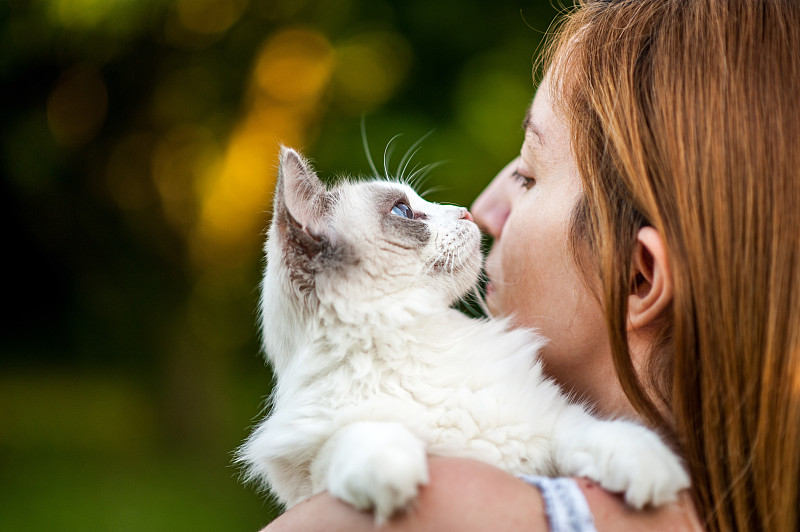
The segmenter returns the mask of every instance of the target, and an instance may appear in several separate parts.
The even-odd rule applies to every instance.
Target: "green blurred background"
[[[433,129],[414,160],[421,163],[445,162],[432,172],[427,185],[442,187],[428,198],[468,205],[492,175],[519,151],[523,112],[532,95],[531,60],[557,9],[546,0],[335,0],[3,0],[0,4],[0,72],[2,76],[0,214],[2,231],[3,297],[0,344],[0,529],[5,531],[256,530],[271,519],[276,509],[250,486],[241,485],[230,457],[259,415],[272,378],[259,353],[255,314],[263,232],[267,222],[279,142],[308,154],[323,177],[340,173],[369,174],[359,128],[363,116],[374,158],[380,162],[386,143],[397,133],[395,160],[418,139]]]

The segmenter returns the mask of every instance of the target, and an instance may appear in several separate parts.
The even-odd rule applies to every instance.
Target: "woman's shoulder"
[[[458,530],[462,531],[496,529],[503,530],[548,531],[549,527],[542,492],[529,484],[494,467],[473,460],[442,458],[431,458],[429,462],[430,483],[421,489],[415,505],[405,513],[396,516],[380,530],[385,531],[425,531]],[[583,479],[575,479],[576,484],[585,497],[598,530],[700,530],[688,496],[679,502],[656,509],[636,511],[626,506],[621,498],[605,491],[593,482]],[[326,494],[322,494],[294,507],[272,523],[267,530],[354,530],[374,530],[374,521],[368,513],[360,512]]]
[[[677,501],[655,508],[647,508],[643,510],[636,510],[625,504],[623,498],[619,495],[606,491],[595,482],[584,478],[577,478],[575,481],[585,497],[593,517],[597,530],[636,531],[646,530],[651,531],[688,531],[699,532],[705,529],[701,525],[688,491],[680,494]]]
[[[507,530],[548,531],[541,494],[536,489],[498,469],[476,461],[434,457],[429,460],[429,484],[422,487],[412,508],[395,516],[381,528],[381,532],[460,530]],[[359,531],[374,530],[374,520],[370,514],[356,510],[326,493],[322,493],[292,508],[270,524],[266,531]]]

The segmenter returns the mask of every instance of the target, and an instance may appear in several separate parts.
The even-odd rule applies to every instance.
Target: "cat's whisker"
[[[391,175],[388,168],[388,164],[391,158],[394,148],[392,145],[394,141],[403,134],[395,134],[388,142],[385,148],[384,153],[383,161],[384,167],[384,176],[386,180],[391,180]]]
[[[405,171],[408,164],[417,152],[419,150],[421,143],[435,131],[430,129],[430,131],[418,139],[406,152],[402,158],[398,166],[398,174],[401,179],[405,175]]]
[[[369,166],[375,176],[378,177],[379,173],[376,167],[372,158],[367,139],[365,122],[365,118],[362,114],[361,121],[361,133],[362,143]]]
[[[408,177],[404,177],[404,182],[416,190],[420,187],[429,176],[431,171],[442,164],[444,162],[440,161],[438,162],[426,164],[416,163],[410,171]],[[404,167],[403,171],[404,175],[408,167]]]
[[[442,257],[443,252],[441,252],[435,256],[430,258],[425,264],[426,268],[425,275],[429,275],[434,269],[436,265]]]
[[[426,275],[429,275],[432,271],[438,267],[445,272],[450,273],[454,272],[456,268],[456,262],[457,254],[451,250],[443,250],[429,259],[426,264],[427,266]]]
[[[406,160],[404,164],[398,165],[398,174],[403,182],[414,188],[413,178],[406,178],[406,173],[409,165],[413,157],[419,149],[419,148],[413,152],[410,157]],[[418,162],[411,171],[412,172],[411,176],[413,176],[416,170],[419,166]]]
[[[424,166],[414,172],[410,178],[411,185],[415,190],[422,186],[429,176],[432,171],[439,166],[445,163],[445,161],[438,161]]]
[[[490,280],[487,275],[485,271],[486,270],[481,269],[479,276],[478,282],[480,285],[484,285],[490,282]]]
[[[419,194],[421,198],[422,197],[425,197],[430,194],[432,193],[441,191],[446,190],[446,187],[440,186],[435,186],[427,189]]]
[[[406,167],[403,168],[402,172],[402,181],[411,187],[416,189],[414,180],[418,172],[420,167],[420,163],[416,163],[411,170],[411,174],[406,178]]]
[[[480,287],[477,283],[472,289],[469,294],[470,300],[477,305],[482,312],[484,316],[490,316],[490,311],[486,302],[485,297],[481,290],[480,291]]]

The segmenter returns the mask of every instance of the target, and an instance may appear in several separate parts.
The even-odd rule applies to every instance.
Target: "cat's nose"
[[[473,216],[472,215],[467,208],[462,208],[461,211],[460,215],[460,219],[465,219],[470,222],[474,222]]]

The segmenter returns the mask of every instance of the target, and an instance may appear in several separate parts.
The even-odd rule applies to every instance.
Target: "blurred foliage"
[[[373,157],[380,166],[386,144],[396,135],[394,165],[415,141],[430,132],[414,160],[418,164],[442,161],[426,185],[441,187],[430,199],[468,205],[491,176],[519,150],[522,114],[532,95],[531,59],[557,9],[543,1],[405,0],[4,0],[0,5],[0,74],[2,78],[0,220],[4,229],[4,306],[0,339],[0,521],[4,530],[254,530],[270,520],[274,510],[252,487],[240,485],[230,455],[259,415],[272,378],[259,353],[255,316],[262,244],[280,142],[297,148],[313,159],[323,178],[342,173],[367,176],[369,167],[359,129],[363,117]]]

